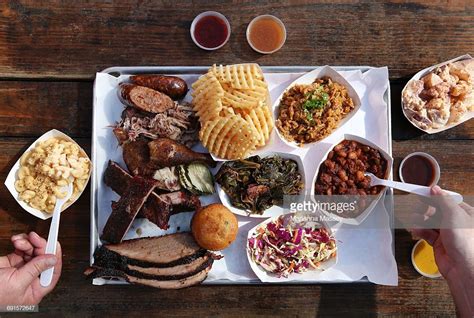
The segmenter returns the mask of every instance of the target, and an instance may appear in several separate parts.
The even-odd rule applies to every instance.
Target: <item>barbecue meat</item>
[[[144,75],[134,75],[129,78],[132,83],[143,86],[148,87],[161,92],[169,96],[173,99],[180,99],[184,98],[188,90],[187,83],[182,79],[178,77],[172,76],[167,76],[155,74],[148,74]]]
[[[153,287],[171,289],[183,288],[201,283],[206,277],[212,266],[214,260],[220,258],[199,246],[190,232],[185,232],[156,237],[142,238],[125,241],[119,244],[102,245],[94,252],[94,264],[84,272],[89,278],[106,277],[115,277],[122,278],[131,283],[136,284],[148,285]]]
[[[150,166],[157,169],[163,167],[168,167],[197,162],[201,162],[210,166],[214,167],[216,163],[209,154],[195,152],[187,147],[167,138],[159,138],[148,143],[150,159]]]
[[[93,267],[115,269],[136,277],[149,279],[164,280],[172,280],[184,278],[195,274],[203,270],[212,264],[214,260],[213,256],[209,253],[207,253],[202,256],[194,259],[188,258],[182,262],[185,262],[176,266],[166,267],[146,267],[125,263],[127,262],[110,262],[110,258],[95,258]]]
[[[118,244],[110,244],[104,245],[97,249],[94,254],[94,258],[103,268],[106,264],[108,267],[123,268],[124,264],[129,264],[144,267],[172,267],[178,265],[189,263],[200,257],[204,256],[207,252],[198,245],[190,232],[182,232],[156,237],[151,237],[128,240]]]
[[[157,195],[152,194],[145,204],[137,217],[142,217],[146,218],[151,222],[155,224],[162,229],[168,229],[169,227],[168,222],[171,215],[183,212],[194,211],[198,210],[201,206],[201,204],[198,196],[182,191],[173,192],[165,194]]]
[[[114,127],[114,132],[120,144],[128,140],[133,141],[142,136],[150,139],[163,138],[169,138],[190,147],[197,143],[199,126],[198,120],[191,105],[187,104],[179,104],[175,102],[173,107],[161,113],[156,114],[139,110],[132,107],[126,107],[122,113],[122,120]]]
[[[132,177],[128,172],[123,169],[115,162],[109,161],[107,168],[104,174],[104,180],[105,184],[112,188],[115,192],[121,195],[126,192],[125,190],[129,183]],[[156,171],[153,178],[156,182],[156,188],[167,191],[177,191],[181,189],[178,178],[174,176],[174,167],[170,168],[165,168],[161,170]],[[168,169],[165,172],[164,169]]]
[[[148,164],[150,155],[146,139],[138,139],[135,141],[127,142],[122,145],[123,153],[123,158],[128,169],[132,175],[149,176],[153,175],[153,174],[156,169],[149,168]]]
[[[156,192],[152,192],[136,217],[146,218],[151,222],[155,224],[162,229],[166,230],[169,226],[168,223],[171,215],[178,213],[197,210],[201,207],[199,197],[193,194],[190,194],[184,191],[179,191],[170,193],[158,195]],[[116,163],[110,160],[104,175],[104,183],[113,189],[117,194],[122,195],[124,194],[132,177],[128,172],[123,169]]]
[[[139,177],[134,177],[129,183],[124,193],[118,202],[112,202],[112,212],[104,228],[101,239],[113,243],[117,243],[121,242],[139,211],[157,184],[152,180]]]
[[[91,267],[87,269],[85,273],[89,278],[108,277],[112,277],[123,278],[128,282],[132,284],[146,285],[147,286],[163,289],[179,289],[188,287],[202,283],[206,278],[212,266],[208,266],[208,267],[198,273],[184,278],[172,280],[161,280],[141,278],[127,274],[124,272],[119,270],[106,268],[97,268]]]
[[[204,256],[197,258],[191,262],[171,267],[157,268],[159,267],[139,267],[141,266],[127,264],[127,267],[123,269],[123,271],[138,277],[142,274],[145,275],[165,277],[164,276],[170,277],[170,276],[175,278],[180,276],[184,277],[192,275],[206,268],[213,263],[213,259],[210,255],[206,254]]]
[[[141,110],[153,113],[161,113],[166,111],[174,106],[174,101],[167,95],[155,90],[145,87],[133,84],[121,83],[118,90],[118,97],[122,103],[128,106],[134,107]]]
[[[209,154],[195,152],[187,147],[167,138],[160,138],[149,142],[142,138],[134,141],[127,141],[122,145],[123,151],[123,157],[128,169],[133,175],[148,176],[153,177],[156,171],[166,167],[170,167],[197,162],[201,162],[213,167],[217,164],[215,162]]]

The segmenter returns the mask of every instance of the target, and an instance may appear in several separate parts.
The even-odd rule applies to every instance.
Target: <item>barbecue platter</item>
[[[338,145],[333,137],[361,108],[361,99],[348,81],[333,68],[322,67],[298,77],[292,76],[280,90],[280,97],[272,101],[266,72],[256,64],[214,65],[194,76],[168,72],[135,71],[131,69],[110,84],[110,93],[95,99],[94,119],[93,172],[93,217],[91,247],[91,266],[85,270],[86,276],[98,284],[124,282],[167,289],[177,289],[204,283],[213,275],[213,265],[226,263],[227,258],[238,254],[239,262],[248,258],[247,266],[256,272],[263,271],[275,282],[304,277],[314,280],[324,271],[334,265],[340,246],[336,233],[324,221],[305,229],[302,225],[288,226],[280,221],[290,212],[284,204],[284,197],[310,194],[318,177],[316,167],[324,163],[320,154],[311,160],[311,150],[316,149],[323,154]],[[349,176],[353,169],[336,162],[340,171],[331,176],[336,185],[361,190],[368,180]],[[384,151],[382,177],[389,178],[392,160]],[[312,245],[312,258],[302,257],[301,241]],[[327,182],[315,188],[327,191],[333,186]],[[255,226],[252,232],[242,226],[251,220]],[[96,121],[105,117],[108,125],[96,126]],[[362,148],[373,144],[359,137]],[[357,174],[371,166],[361,163]],[[305,141],[304,136],[310,130],[315,136]],[[291,107],[303,107],[302,112],[294,112]],[[380,200],[385,189],[377,189]],[[107,137],[96,137],[98,130]],[[347,171],[348,180],[340,180]],[[299,149],[310,150],[306,156]],[[364,219],[371,212],[365,210]]]

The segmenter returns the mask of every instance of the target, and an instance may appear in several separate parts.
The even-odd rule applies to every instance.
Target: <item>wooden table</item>
[[[401,158],[412,151],[428,151],[439,160],[442,170],[440,185],[467,195],[474,193],[474,156],[473,152],[474,120],[447,131],[433,136],[421,134],[402,117],[400,106],[400,92],[409,77],[422,68],[465,53],[474,53],[474,8],[471,1],[458,1],[454,4],[394,1],[375,4],[363,1],[329,1],[324,4],[311,4],[307,1],[294,1],[289,5],[273,2],[254,3],[249,1],[224,3],[211,5],[204,1],[183,2],[173,1],[70,1],[46,3],[32,1],[1,3],[0,41],[0,174],[3,181],[14,162],[35,138],[51,128],[57,128],[67,133],[90,151],[91,127],[92,88],[95,72],[113,65],[209,65],[215,63],[257,62],[263,65],[368,65],[389,67],[392,91],[393,151],[397,166]],[[202,286],[176,291],[166,291],[136,286],[94,286],[81,275],[89,261],[89,197],[86,193],[62,218],[60,237],[63,247],[64,268],[60,282],[54,292],[40,304],[40,314],[47,316],[95,316],[128,314],[136,316],[169,315],[220,315],[239,316],[262,315],[308,316],[355,315],[454,315],[454,307],[447,285],[443,280],[433,280],[420,277],[411,266],[409,256],[413,241],[405,230],[396,231],[396,257],[399,267],[399,287],[391,287],[361,284],[294,286]],[[194,46],[189,35],[189,26],[194,16],[204,10],[215,10],[227,15],[232,26],[232,35],[228,45],[215,52],[205,52]],[[288,33],[286,45],[276,54],[265,56],[253,52],[245,41],[245,28],[254,16],[265,13],[275,14],[285,22]],[[0,188],[0,255],[11,251],[10,235],[34,230],[44,236],[48,233],[49,221],[42,221],[22,211],[2,184]]]

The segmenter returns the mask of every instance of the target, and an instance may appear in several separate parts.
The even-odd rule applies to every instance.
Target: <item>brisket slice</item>
[[[124,264],[129,264],[144,267],[169,267],[189,263],[194,260],[205,255],[207,251],[201,248],[196,242],[190,232],[183,232],[166,235],[158,237],[149,237],[123,241],[121,244],[112,244],[104,245],[97,249],[94,255],[95,260],[102,266],[112,267],[109,264],[117,268],[124,268]],[[122,265],[117,265],[117,263],[122,263]]]
[[[182,191],[180,191],[159,195],[153,191],[136,217],[146,218],[151,222],[155,224],[162,229],[166,230],[169,226],[168,224],[170,216],[174,214],[184,212],[196,210],[200,208],[200,201],[198,196]],[[123,169],[115,162],[110,161],[104,175],[104,183],[113,189],[118,195],[123,195],[132,177],[128,172]]]
[[[109,277],[116,277],[125,279],[129,283],[149,286],[157,288],[168,289],[178,289],[200,284],[206,279],[207,275],[210,270],[212,265],[195,274],[181,279],[169,280],[160,280],[140,278],[126,273],[122,271],[114,269],[92,267],[88,268],[85,272],[88,278]]]
[[[157,184],[152,180],[139,177],[134,177],[129,183],[124,193],[118,202],[112,202],[112,212],[104,228],[101,239],[113,243],[117,243],[121,242],[139,211]]]
[[[124,270],[126,272],[134,276],[140,277],[138,276],[138,272],[139,273],[147,275],[162,276],[173,276],[184,275],[189,276],[202,270],[212,264],[214,260],[212,256],[207,253],[205,255],[197,258],[191,262],[178,265],[171,267],[165,267],[161,268],[155,267],[142,267],[135,265],[128,264]]]
[[[205,254],[205,255],[197,258],[187,263],[182,264],[170,267],[166,267],[162,268],[158,267],[143,267],[135,265],[113,263],[103,264],[103,262],[97,261],[94,262],[93,267],[112,269],[121,271],[129,275],[140,278],[159,280],[172,280],[181,279],[195,274],[203,270],[212,264],[214,260],[210,255]]]
[[[139,259],[135,259],[120,255],[119,253],[109,250],[105,246],[101,246],[95,251],[94,256],[94,265],[103,267],[112,268],[124,269],[128,267],[128,265],[132,265],[145,268],[169,268],[180,265],[184,264],[188,264],[199,258],[204,257],[207,253],[207,251],[203,249],[200,249],[195,252],[169,262],[155,262],[147,260]]]

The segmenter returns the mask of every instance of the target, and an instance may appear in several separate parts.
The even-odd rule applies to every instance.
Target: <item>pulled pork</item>
[[[187,146],[192,147],[198,140],[198,132],[199,130],[197,117],[196,117],[191,105],[187,104],[179,104],[175,102],[174,107],[162,113],[154,114],[128,107],[122,112],[122,119],[115,127],[114,132],[118,139],[120,144],[128,140],[135,141],[140,135],[151,139],[164,138],[169,138]]]

